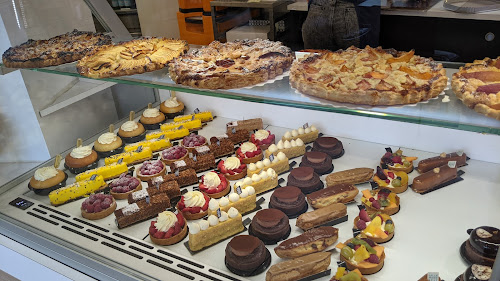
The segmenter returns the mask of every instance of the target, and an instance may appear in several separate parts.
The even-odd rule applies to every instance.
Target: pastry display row
[[[266,128],[261,118],[233,121],[214,117],[210,111],[195,113],[174,119],[165,116],[157,128],[141,126],[145,118],[161,117],[161,108],[154,110],[151,106],[136,118],[134,114],[116,130],[111,126],[110,131],[99,136],[92,146],[83,146],[80,139],[65,159],[66,170],[58,170],[63,158],[59,156],[53,166],[36,169],[28,186],[34,192],[31,198],[46,202],[62,212],[76,213],[83,219],[154,245],[151,251],[163,249],[197,261],[199,256],[211,255],[219,268],[237,276],[259,280],[401,280],[383,267],[394,268],[391,263],[401,265],[393,247],[403,234],[413,231],[405,219],[412,214],[400,210],[415,204],[409,201],[411,194],[417,194],[423,207],[427,198],[449,192],[457,185],[467,185],[467,177],[461,168],[467,166],[468,156],[461,151],[420,159],[417,153],[389,148],[378,152],[378,161],[365,161],[363,166],[353,166],[351,144],[321,133],[321,128],[306,123],[303,127],[289,131]],[[468,230],[469,238],[461,245],[456,245],[456,255],[464,260],[463,271],[454,273],[464,280],[483,280],[491,270],[500,242],[499,226],[481,226]],[[197,120],[201,123],[189,129],[180,124]],[[180,102],[173,98],[161,103],[165,107]],[[162,133],[168,132],[172,137],[185,128],[187,133],[171,138]],[[428,273],[420,280],[437,280]],[[158,139],[143,140],[154,134]],[[134,233],[149,234],[143,238]],[[419,272],[428,271],[417,265]]]

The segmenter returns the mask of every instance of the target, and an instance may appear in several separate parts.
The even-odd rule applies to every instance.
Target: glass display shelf
[[[177,84],[169,77],[167,68],[157,71],[128,76],[100,79],[102,80],[124,84],[136,85],[167,90],[172,90],[210,96],[255,102],[331,112],[375,118],[433,126],[490,134],[500,135],[500,121],[484,116],[465,106],[455,95],[449,85],[444,92],[436,98],[416,104],[401,106],[367,106],[335,103],[304,95],[290,87],[288,76],[281,77],[273,82],[248,88],[224,90],[210,90],[193,88]],[[78,74],[74,62],[62,65],[51,67],[32,69],[31,70],[55,74],[87,78]],[[451,75],[457,71],[456,65],[450,65],[455,68],[446,68],[447,76],[451,79]],[[1,74],[11,70],[2,66]]]

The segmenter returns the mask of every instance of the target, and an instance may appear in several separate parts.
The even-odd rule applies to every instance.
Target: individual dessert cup
[[[251,135],[250,141],[263,150],[266,150],[270,145],[275,143],[275,135],[273,134],[268,130],[259,130],[257,131]]]
[[[270,208],[272,209],[265,209],[258,211],[252,219],[252,221],[249,227],[249,234],[255,236],[261,240],[267,245],[271,244],[275,244],[280,241],[288,238],[289,234],[290,236],[291,229],[288,216],[280,210]]]
[[[211,153],[213,153],[216,158],[218,158],[234,154],[235,150],[234,147],[234,143],[229,139],[227,135],[223,135],[223,136],[214,137],[210,138],[210,143],[209,148]]]
[[[275,189],[270,198],[269,208],[277,209],[283,212],[290,218],[294,218],[303,213],[307,210],[308,206],[304,195],[300,189],[296,187],[292,186],[286,186]]]
[[[302,234],[292,238],[290,238],[280,243],[274,250],[277,256],[284,259],[287,258],[295,258],[317,252],[321,252],[331,245],[337,241],[338,237],[338,229],[330,226],[324,226],[316,228],[307,231]]]
[[[259,174],[263,169],[267,169],[272,168],[277,174],[281,174],[289,171],[290,169],[289,160],[283,152],[279,152],[276,156],[271,156],[255,163],[248,164],[247,171],[248,176],[253,176],[253,174]]]
[[[236,157],[228,157],[225,161],[223,160],[219,161],[219,165],[218,163],[217,168],[228,180],[238,180],[245,177],[247,174],[247,165],[243,163],[241,163],[240,159]]]
[[[456,167],[460,167],[465,166],[468,158],[466,154],[462,152],[450,153],[447,154],[444,152],[438,156],[429,158],[419,161],[417,168],[418,173],[424,173],[429,171],[437,167],[445,165],[450,161],[456,161]]]
[[[177,116],[174,118],[174,122],[178,122],[188,120],[196,119],[200,119],[201,121],[202,122],[207,123],[205,122],[213,121],[214,117],[213,118],[212,112],[208,111],[203,111],[205,112],[201,112],[185,115],[181,115]]]
[[[141,163],[152,158],[153,154],[152,155],[152,151],[149,147],[145,147],[134,151],[128,152],[124,152],[119,154],[113,155],[109,157],[105,158],[105,165],[110,165],[117,162],[120,163],[125,163],[130,166],[136,164]]]
[[[357,237],[348,240],[344,243],[339,243],[335,246],[341,250],[340,256],[340,260],[346,262],[346,265],[349,270],[353,270],[358,269],[362,274],[367,275],[376,273],[383,267],[385,258],[384,247],[380,246],[370,239],[368,238],[361,238]]]
[[[135,121],[127,121],[121,125],[118,134],[122,139],[125,143],[132,143],[144,140],[145,139],[146,131],[143,125],[142,124]]]
[[[108,180],[113,179],[119,177],[122,173],[126,173],[128,172],[128,168],[126,164],[124,163],[112,163],[112,164],[86,171],[77,175],[76,175],[75,179],[76,181],[80,181],[85,180],[90,178],[95,174],[103,176],[104,180]]]
[[[482,265],[478,264],[472,264],[472,265],[468,267],[464,273],[459,276],[456,280],[465,281],[492,281],[491,276],[493,271],[491,266]]]
[[[330,280],[331,281],[368,281],[361,273],[358,269],[355,269],[351,271],[347,270],[345,266],[338,266],[337,269],[336,273],[334,275]]]
[[[349,184],[357,184],[366,182],[370,180],[373,176],[374,170],[370,168],[356,168],[333,173],[326,176],[325,180],[327,186],[331,186],[344,183]]]
[[[89,146],[79,146],[74,148],[70,153],[66,155],[64,165],[71,173],[76,174],[82,173],[86,171],[97,167],[98,163],[98,156],[96,152]]]
[[[184,113],[184,107],[185,109],[183,102],[176,99],[178,98],[175,97],[170,97],[170,98],[166,100],[160,104],[160,111],[164,113],[168,119],[172,119],[176,116],[183,115]]]
[[[183,195],[177,204],[177,208],[183,215],[187,220],[194,220],[202,218],[208,214],[208,205],[210,200],[209,196],[199,191],[189,191]]]
[[[347,203],[353,201],[359,192],[359,191],[354,185],[350,184],[338,184],[311,193],[307,195],[307,200],[310,205],[315,209],[322,208],[335,203]]]
[[[250,119],[234,121],[230,122],[226,124],[226,129],[227,133],[232,132],[234,129],[235,131],[242,130],[246,130],[250,132],[256,130],[264,129],[263,128],[263,120],[260,118],[253,118],[255,119]]]
[[[189,157],[189,153],[187,149],[181,146],[173,146],[161,152],[161,161],[163,161],[166,165],[170,165],[177,161],[182,160],[183,160]]]
[[[175,122],[167,123],[161,125],[160,128],[163,131],[167,131],[176,129],[178,130],[184,128],[188,129],[190,131],[196,131],[202,128],[202,125],[201,120],[197,119],[192,119],[194,120],[187,120],[179,122]]]
[[[319,252],[300,257],[290,260],[283,261],[273,265],[269,269],[266,274],[266,281],[302,280],[307,277],[326,271],[329,266],[331,262],[331,252]]]
[[[189,237],[188,246],[191,251],[198,251],[217,243],[225,239],[243,231],[245,229],[242,222],[242,215],[234,208],[230,208],[227,212],[221,211],[220,216],[210,215],[206,220],[202,220],[198,222],[193,222],[189,227]]]
[[[151,218],[155,217],[159,213],[170,207],[170,200],[166,194],[161,194],[161,193],[154,196],[148,197],[146,200],[142,200],[128,205],[114,212],[116,220],[117,227],[120,229]]]
[[[35,194],[42,195],[47,195],[51,192],[66,185],[66,181],[68,177],[66,173],[52,166],[44,167],[36,170],[28,185],[29,189],[34,191]]]
[[[156,130],[160,129],[160,126],[166,119],[165,115],[156,108],[147,108],[143,112],[139,121],[143,125],[146,130]]]
[[[252,276],[264,271],[271,264],[271,256],[261,240],[256,237],[249,235],[239,235],[232,238],[227,245],[225,251],[225,263],[227,268],[234,273],[241,276]]]
[[[187,149],[190,152],[194,152],[197,147],[203,146],[207,144],[207,139],[204,137],[203,136],[192,133],[188,136],[184,137],[181,143],[183,147]]]
[[[259,174],[255,174],[251,177],[246,177],[242,180],[235,183],[234,188],[234,192],[237,192],[237,187],[244,188],[250,186],[254,187],[256,194],[263,193],[274,188],[278,185],[278,176],[275,171],[271,168],[263,171]]]
[[[134,192],[142,189],[142,185],[139,179],[125,173],[122,173],[120,177],[109,184],[110,189],[110,193],[115,199],[120,200],[127,199],[129,195]]]
[[[223,174],[219,174],[215,172],[208,172],[202,176],[200,181],[199,186],[200,191],[206,194],[212,198],[219,198],[228,194],[231,189],[228,181]]]
[[[317,209],[313,211],[302,214],[297,218],[296,222],[296,226],[305,231],[320,226],[330,223],[333,221],[343,218],[347,219],[347,208],[345,204],[339,203],[334,203],[323,208]]]
[[[162,161],[158,160],[154,160],[150,161],[146,161],[141,165],[137,171],[137,178],[138,178],[142,181],[147,181],[155,177],[162,176],[166,174],[166,166]]]
[[[162,137],[164,138],[151,139],[132,144],[126,145],[124,149],[126,152],[135,151],[140,147],[148,147],[154,152],[155,152],[166,149],[172,146],[169,139]]]
[[[102,158],[108,157],[115,154],[122,153],[124,148],[124,143],[121,138],[117,136],[114,132],[108,132],[99,136],[99,137],[94,143],[93,149],[97,152],[98,156]]]
[[[287,185],[291,186],[295,186],[301,189],[304,194],[308,194],[321,189],[325,186],[324,185],[320,178],[318,174],[315,173],[313,168],[309,167],[299,167],[292,170],[288,176]]]
[[[395,226],[392,218],[388,215],[379,212],[368,214],[365,209],[361,209],[358,216],[354,220],[354,229],[361,230],[361,237],[366,237],[377,243],[383,243],[387,242],[393,238],[395,230]]]
[[[336,138],[332,137],[320,137],[314,141],[312,151],[316,151],[323,152],[329,155],[332,159],[336,159],[342,156],[344,152],[344,150],[342,142]]]
[[[496,256],[499,249],[500,243],[500,229],[494,227],[488,226],[482,226],[475,229],[467,231],[470,235],[469,239],[463,243],[462,247],[463,249],[463,255],[466,260],[470,263],[485,265],[492,267],[495,261]]]
[[[299,138],[305,143],[309,143],[314,141],[318,138],[319,134],[319,132],[315,126],[313,125],[314,126],[306,127],[307,128],[302,127],[295,129],[291,131],[287,131],[282,138],[283,141],[289,140],[287,141],[295,140]]]
[[[96,220],[101,219],[108,216],[114,212],[116,208],[116,202],[114,198],[110,195],[100,194],[91,194],[88,198],[83,201],[81,208],[81,213],[84,218],[91,220]]]
[[[306,152],[302,158],[301,162],[299,166],[302,167],[309,167],[313,168],[318,175],[322,175],[327,174],[332,172],[333,170],[332,158],[327,154],[322,152],[314,151]]]
[[[445,184],[457,178],[458,176],[458,170],[454,161],[449,163],[424,173],[414,178],[411,186],[412,190],[418,193],[425,193],[433,190],[437,187]]]
[[[380,212],[389,215],[393,215],[399,211],[400,205],[400,199],[395,193],[390,190],[385,188],[380,188],[382,189],[370,190],[367,189],[362,191],[363,196],[361,199],[362,204],[365,206],[368,213]]]
[[[247,213],[256,209],[256,197],[255,190],[251,185],[246,187],[237,191],[239,192],[234,192],[230,193],[228,197],[222,197],[218,199],[214,198],[210,199],[209,206],[208,215],[216,215],[219,208],[222,211],[228,211],[232,207],[236,208],[239,212],[243,215]]]
[[[254,163],[262,159],[263,155],[262,151],[259,147],[254,144],[250,142],[245,142],[240,145],[236,152],[236,155],[240,158],[242,163],[247,164]]]
[[[227,134],[229,139],[235,144],[237,144],[249,141],[250,137],[250,134],[248,130],[235,130],[232,129],[225,134]]]
[[[393,153],[391,147],[386,148],[386,152],[381,159],[380,163],[382,168],[391,170],[396,171],[402,171],[406,173],[410,173],[413,169],[413,161],[417,159],[417,157],[412,157],[404,156],[402,150],[400,149]]]
[[[71,184],[52,191],[48,195],[50,202],[53,206],[58,206],[90,194],[95,193],[102,190],[106,188],[107,186],[102,176],[94,176],[87,180]]]
[[[408,176],[406,172],[402,171],[395,171],[386,169],[382,169],[379,165],[376,172],[373,177],[373,181],[377,184],[379,188],[386,188],[396,193],[402,193],[408,189]]]
[[[279,152],[283,152],[286,156],[287,158],[291,159],[305,154],[305,146],[304,142],[300,139],[289,141],[284,141],[280,140],[277,144],[273,144],[269,146],[269,147],[265,152],[265,158],[269,158],[271,154],[275,155],[276,156]]]
[[[159,213],[157,219],[151,222],[149,229],[149,235],[151,240],[154,244],[161,245],[171,245],[179,242],[184,239],[187,235],[188,229],[187,224],[184,218],[180,212],[176,214],[170,211],[164,211]]]
[[[158,131],[150,132],[146,134],[146,140],[150,140],[154,139],[163,138],[171,140],[177,140],[189,135],[189,131],[187,128],[181,127],[183,128],[177,128],[169,130],[162,131]]]

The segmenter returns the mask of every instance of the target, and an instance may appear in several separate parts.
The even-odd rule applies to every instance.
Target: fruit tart
[[[402,171],[406,173],[410,173],[413,169],[413,161],[417,159],[417,157],[412,157],[404,156],[402,150],[400,149],[393,153],[391,147],[386,148],[386,152],[383,156],[380,161],[382,168],[391,170],[396,171]]]
[[[225,161],[221,160],[217,166],[218,170],[229,180],[237,180],[243,178],[247,175],[247,165],[243,163],[241,163],[240,159],[236,157],[228,157]]]
[[[221,174],[214,172],[209,172],[201,177],[201,181],[199,184],[199,189],[210,197],[213,198],[219,198],[228,194],[231,189],[228,181],[223,174]]]
[[[102,194],[91,194],[88,198],[83,201],[81,208],[81,213],[84,218],[91,220],[97,220],[106,217],[114,212],[116,208],[116,202],[112,195]]]
[[[377,243],[383,243],[387,242],[392,239],[394,235],[395,227],[392,218],[388,215],[379,212],[373,213],[369,215],[365,209],[360,209],[359,216],[355,218],[354,223],[354,229],[361,230],[361,237],[368,237],[373,241]]]
[[[378,245],[370,239],[357,237],[348,240],[344,243],[339,243],[335,246],[340,249],[341,249],[340,260],[346,262],[346,265],[349,270],[353,270],[358,269],[362,274],[367,275],[375,273],[379,271],[383,267],[385,258],[384,247]]]
[[[373,177],[373,181],[381,188],[386,188],[396,193],[401,193],[407,190],[408,186],[408,176],[406,172],[402,171],[392,171],[388,169],[382,169],[381,167],[377,167],[377,171]]]
[[[209,196],[199,191],[191,191],[184,194],[179,201],[177,205],[177,208],[183,215],[187,220],[194,220],[199,219],[207,215],[210,198]]]
[[[247,164],[254,163],[262,159],[263,155],[261,148],[260,148],[253,143],[251,142],[245,142],[241,144],[241,146],[237,149],[236,153],[244,164]]]
[[[146,161],[142,164],[137,172],[137,176],[140,180],[144,181],[147,181],[155,177],[162,176],[166,174],[166,166],[162,161],[158,160],[154,160],[149,161]]]
[[[149,231],[150,238],[153,243],[159,245],[171,245],[177,243],[186,237],[188,229],[187,224],[181,212],[179,212],[176,214],[170,211],[166,211],[159,213],[157,219],[151,222],[150,226]]]
[[[392,215],[398,212],[399,210],[400,199],[395,193],[388,189],[382,188],[383,189],[371,190],[362,190],[363,198],[362,196],[361,201],[366,208],[368,213],[380,212],[388,215]]]
[[[251,135],[251,142],[262,149],[262,150],[266,150],[270,145],[275,143],[275,135],[270,132],[271,131],[261,129],[257,131]]]
[[[335,275],[329,280],[332,281],[368,281],[361,273],[358,268],[357,269],[350,271],[345,268],[347,267],[342,266],[338,266]]]
[[[181,146],[173,146],[161,152],[161,159],[165,164],[170,165],[177,161],[183,160],[188,157],[189,157],[189,154],[187,149]]]
[[[114,198],[119,200],[123,199],[127,199],[129,194],[142,189],[142,185],[139,179],[125,173],[122,173],[120,177],[109,184],[110,189],[110,193]]]
[[[165,115],[156,108],[151,108],[151,104],[149,104],[147,109],[144,110],[139,121],[143,125],[146,130],[156,130],[160,129],[160,126],[166,119]]]
[[[183,138],[182,142],[182,146],[188,150],[189,152],[193,152],[196,148],[197,147],[203,146],[207,144],[207,139],[204,137],[203,136],[192,133],[190,135]]]

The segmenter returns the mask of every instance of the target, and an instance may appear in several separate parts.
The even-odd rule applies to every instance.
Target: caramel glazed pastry
[[[110,156],[116,154],[122,153],[124,149],[124,144],[121,138],[115,134],[110,132],[108,132],[99,136],[99,137],[94,143],[94,149],[101,158],[105,158]]]
[[[270,267],[266,274],[266,281],[283,281],[298,280],[308,276],[316,274],[322,272],[326,270],[330,264],[331,260],[331,253],[327,252],[318,252],[320,253],[315,253],[304,256],[290,260],[284,261],[276,264]]]
[[[118,132],[118,134],[122,139],[125,143],[132,143],[144,140],[145,138],[146,132],[144,126],[140,123],[133,121],[128,121],[124,123],[123,123],[120,128]]]
[[[89,146],[81,146],[73,149],[70,153],[66,155],[64,165],[71,173],[76,174],[82,173],[88,170],[96,168],[98,163],[98,156],[96,152]]]
[[[473,264],[461,275],[455,280],[464,281],[487,281],[491,280],[492,270],[493,269],[489,266],[474,264]]]

